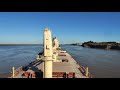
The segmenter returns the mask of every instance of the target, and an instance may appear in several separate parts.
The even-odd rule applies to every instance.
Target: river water
[[[93,76],[95,78],[120,78],[120,51],[115,50],[111,50],[95,49],[87,48],[79,46],[66,45],[62,45],[61,47],[73,56],[82,66],[89,67],[89,71]],[[15,68],[19,68],[17,67],[21,66],[25,65],[34,60],[35,60],[37,54],[43,50],[43,45],[29,45],[27,46],[0,46],[0,73],[5,73],[10,72],[11,68],[14,66]]]

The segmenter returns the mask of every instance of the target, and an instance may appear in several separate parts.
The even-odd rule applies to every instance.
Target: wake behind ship
[[[44,38],[43,42],[44,40],[43,47],[44,47],[42,52],[41,52],[37,55],[36,60],[30,63],[26,66],[18,67],[20,68],[15,69],[15,67],[12,68],[11,76],[7,78],[90,78],[92,77],[90,73],[88,71],[88,66],[87,68],[80,66],[80,65],[67,51],[61,50],[61,48],[58,41],[56,37],[54,38],[52,38],[52,36],[51,32],[47,27],[44,31]]]

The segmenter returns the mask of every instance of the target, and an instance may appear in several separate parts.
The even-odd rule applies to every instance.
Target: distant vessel
[[[32,62],[25,66],[20,67],[16,69],[15,68],[14,66],[12,69],[11,76],[7,78],[90,78],[92,77],[90,73],[88,71],[88,67],[86,68],[83,67],[75,60],[74,59],[67,51],[61,50],[61,47],[60,47],[58,39],[55,37],[56,38],[52,38],[52,36],[51,32],[47,27],[44,31],[44,47],[43,51],[38,54],[35,61]]]

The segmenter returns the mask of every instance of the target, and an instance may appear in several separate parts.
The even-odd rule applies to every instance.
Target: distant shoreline
[[[0,44],[0,46],[24,46],[22,45],[26,46],[24,45],[28,46],[31,45],[29,46],[34,45],[43,45],[41,44]]]
[[[82,45],[76,44],[69,44],[71,45],[75,45],[89,48],[94,48],[99,49],[112,50],[120,50],[120,43],[112,42],[97,42],[90,41],[82,43]]]
[[[44,45],[42,44],[0,44],[0,46],[33,46],[40,45]],[[69,45],[67,44],[59,44],[62,45]]]

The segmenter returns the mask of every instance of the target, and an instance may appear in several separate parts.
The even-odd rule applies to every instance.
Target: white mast
[[[52,78],[52,65],[53,61],[52,57],[53,53],[52,41],[52,37],[51,32],[47,27],[44,31],[44,78]]]

